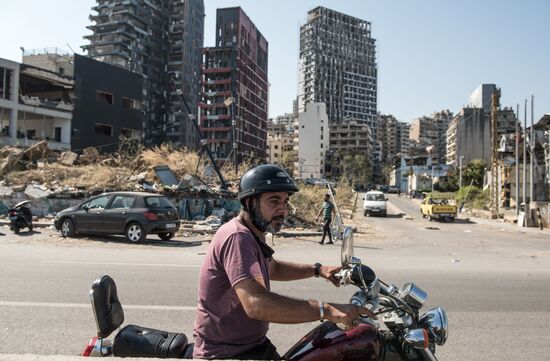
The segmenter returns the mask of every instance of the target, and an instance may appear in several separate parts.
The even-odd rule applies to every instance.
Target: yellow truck
[[[457,206],[449,203],[448,199],[427,197],[422,201],[420,210],[423,218],[428,217],[431,222],[434,219],[441,220],[445,220],[452,221],[456,218],[457,214]]]

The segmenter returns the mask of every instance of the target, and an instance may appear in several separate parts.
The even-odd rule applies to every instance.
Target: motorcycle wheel
[[[18,234],[20,230],[20,227],[18,225],[14,225],[13,228],[13,230],[14,234]]]

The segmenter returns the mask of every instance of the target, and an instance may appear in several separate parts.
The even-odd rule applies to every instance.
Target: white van
[[[378,215],[386,217],[387,215],[387,207],[386,203],[387,199],[385,197],[383,192],[379,191],[370,191],[366,193],[364,199],[363,197],[364,203],[363,205],[364,209],[364,216],[371,215]]]

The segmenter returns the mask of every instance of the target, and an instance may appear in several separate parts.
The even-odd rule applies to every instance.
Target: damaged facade
[[[91,43],[82,47],[94,59],[120,67],[141,75],[143,79],[143,100],[142,109],[145,116],[143,127],[145,132],[143,136],[146,143],[156,145],[166,141],[196,149],[199,139],[188,118],[187,111],[180,101],[178,91],[182,93],[192,112],[196,109],[198,102],[201,56],[200,50],[203,46],[204,28],[204,0],[161,0],[152,2],[144,1],[97,0],[97,5],[92,8],[96,13],[89,17],[95,24],[88,27],[93,33],[84,37]]]
[[[299,81],[298,107],[300,112],[305,111],[307,103],[325,103],[329,124],[344,122],[345,117],[370,126],[374,140],[376,136],[375,122],[377,115],[377,69],[375,53],[375,40],[371,35],[371,26],[370,22],[322,7],[318,7],[308,12],[307,23],[300,28]],[[365,154],[367,158],[372,161],[374,154]],[[332,171],[333,176],[341,176]]]
[[[231,157],[239,162],[246,157],[266,159],[266,151],[268,108],[268,43],[250,19],[240,7],[217,9],[216,34],[216,46],[203,49],[204,59],[202,75],[202,93],[200,126],[207,144],[215,158],[221,161]]]
[[[50,149],[80,151],[89,146],[93,146],[105,151],[115,150],[120,136],[135,137],[141,132],[142,116],[140,110],[141,92],[135,90],[141,86],[141,79],[127,71],[77,55],[70,55],[46,49],[39,51],[24,52],[23,64],[0,59],[0,122],[2,131],[0,139],[0,145],[9,145],[21,147],[29,147],[41,141],[46,141]]]

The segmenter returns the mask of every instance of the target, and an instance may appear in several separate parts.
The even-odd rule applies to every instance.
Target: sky
[[[376,54],[378,70],[378,111],[384,114],[393,114],[398,120],[409,122],[415,118],[448,108],[455,114],[468,103],[469,94],[482,83],[493,83],[502,89],[501,105],[514,108],[520,103],[520,118],[523,122],[524,101],[534,95],[535,122],[550,110],[550,1],[544,0],[390,0],[276,0],[205,0],[205,46],[214,46],[216,8],[240,6],[256,25],[269,43],[270,118],[292,111],[292,101],[297,95],[299,28],[306,20],[307,12],[320,5],[369,21],[376,44]],[[0,23],[3,31],[0,37],[0,57],[21,62],[21,47],[28,49],[57,47],[83,54],[80,46],[89,43],[81,37],[92,32],[85,27],[91,24],[88,17],[96,0],[0,0]],[[527,120],[530,125],[531,114],[529,102]]]

